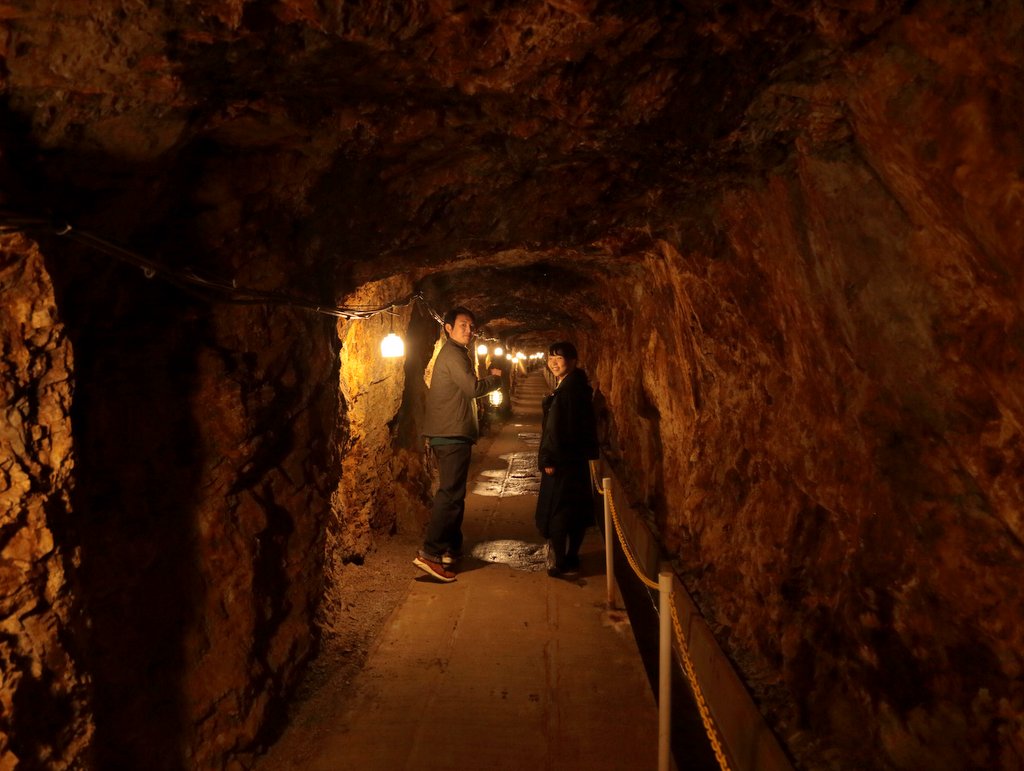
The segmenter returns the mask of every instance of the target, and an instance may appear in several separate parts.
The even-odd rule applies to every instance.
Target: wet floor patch
[[[514,569],[532,572],[543,570],[547,568],[547,548],[545,544],[540,544],[511,539],[480,542],[472,547],[471,553],[474,558],[487,562],[504,564]]]
[[[536,454],[532,452],[519,452],[500,456],[508,463],[505,469],[486,470],[481,472],[474,481],[472,493],[478,495],[502,498],[537,494],[540,486],[540,473],[536,466]]]
[[[492,497],[500,497],[505,478],[507,475],[507,469],[500,469],[496,470],[486,470],[481,472],[474,481],[473,487],[471,491],[473,494]]]

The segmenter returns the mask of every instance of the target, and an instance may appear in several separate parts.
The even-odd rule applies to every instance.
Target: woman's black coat
[[[569,529],[583,528],[592,522],[593,498],[588,461],[599,457],[593,401],[593,391],[583,370],[574,368],[561,382],[556,390],[543,400],[543,417],[541,441],[538,453],[538,465],[542,472],[541,486],[538,497],[536,523],[540,532],[545,538],[549,537],[549,526],[554,517],[565,517]],[[544,467],[552,467],[556,470],[552,476],[543,472]]]

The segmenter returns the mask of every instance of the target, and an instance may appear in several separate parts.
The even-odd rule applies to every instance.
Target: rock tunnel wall
[[[330,634],[346,614],[338,612],[335,589],[341,589],[345,563],[362,564],[377,539],[394,534],[400,526],[413,533],[426,523],[430,474],[424,465],[419,430],[425,389],[423,385],[424,352],[429,352],[439,328],[432,318],[425,318],[419,304],[410,302],[368,319],[342,320],[337,323],[342,365],[339,369],[340,408],[338,425],[343,428],[337,444],[340,461],[340,478],[332,498],[331,516],[327,525],[325,590],[319,614],[320,628]],[[412,282],[404,275],[368,284],[346,298],[343,305],[350,308],[375,307],[413,295]],[[380,354],[380,341],[392,329],[407,341],[406,357],[385,359]]]
[[[4,621],[4,767],[220,768],[228,757],[246,758],[273,729],[300,670],[315,649],[314,613],[323,589],[324,533],[336,478],[337,346],[330,321],[285,310],[193,304],[178,289],[101,267],[102,263],[55,248],[46,273],[38,250],[17,243],[4,263],[5,388]],[[55,276],[57,302],[48,288],[48,274]],[[75,331],[65,335],[60,319]]]
[[[15,30],[1,41],[7,103],[35,144],[29,153],[3,133],[3,160],[68,200],[91,190],[98,199],[80,207],[102,231],[203,259],[239,281],[374,305],[402,296],[436,273],[435,308],[461,301],[521,327],[540,319],[577,340],[599,390],[609,457],[620,466],[631,502],[650,511],[706,615],[801,768],[1018,768],[1023,761],[1020,641],[1022,418],[1021,11],[1016,3],[840,3],[688,4],[672,20],[616,18],[614,3],[507,4],[492,28],[486,14],[450,13],[439,4],[337,6],[325,46],[320,7],[282,1],[270,12],[243,1],[155,8],[111,1],[38,14],[25,2],[0,8]],[[213,768],[245,763],[279,725],[285,700],[317,642],[315,614],[330,633],[331,588],[344,562],[362,560],[376,535],[421,525],[428,477],[417,448],[423,372],[437,326],[406,307],[394,320],[411,342],[404,368],[376,357],[382,321],[343,323],[278,307],[209,305],[63,244],[3,236],[3,489],[0,759],[58,766]],[[663,53],[694,50],[703,58],[674,64]],[[324,104],[302,104],[305,88]]]
[[[105,260],[56,248],[49,265],[57,279],[57,300],[41,251],[25,237],[4,234],[2,274],[4,297],[3,555],[0,594],[4,599],[1,753],[6,767],[219,768],[251,758],[280,729],[285,704],[320,637],[333,631],[332,599],[343,562],[363,560],[375,537],[423,523],[429,475],[422,466],[416,412],[400,410],[404,391],[410,403],[422,402],[422,369],[438,327],[412,305],[395,308],[395,319],[342,322],[294,310],[195,303],[176,288],[103,265]],[[353,305],[375,305],[412,293],[407,277],[368,284],[346,299]],[[408,359],[381,360],[379,340],[390,324],[417,346]],[[418,376],[406,384],[407,367]]]
[[[798,138],[799,157],[757,185],[737,186],[714,200],[704,241],[661,243],[636,267],[634,277],[607,289],[606,339],[585,344],[607,417],[610,456],[625,467],[631,501],[656,515],[663,537],[709,620],[800,765],[810,768],[1017,768],[1024,760],[1021,617],[1024,574],[1021,503],[1024,499],[1022,262],[1024,221],[1019,172],[1024,162],[1020,125],[994,90],[967,88],[940,108],[925,95],[955,93],[977,61],[944,57],[940,67],[927,49],[896,63],[852,62],[849,105],[852,135],[837,145],[834,130]],[[824,113],[812,125],[829,125]]]
[[[54,302],[53,288],[36,244],[21,235],[0,234],[0,295],[4,298],[0,319],[0,467],[0,673],[0,768],[14,768],[19,759],[32,759],[51,768],[69,768],[90,746],[93,729],[88,671],[72,641],[82,627],[76,577],[81,554],[64,536],[70,525],[74,450],[68,410],[72,399],[73,354]]]

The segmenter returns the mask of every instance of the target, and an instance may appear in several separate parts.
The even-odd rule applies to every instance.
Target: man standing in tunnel
[[[462,528],[467,483],[472,447],[480,435],[475,401],[501,386],[501,369],[491,368],[489,376],[477,381],[468,347],[474,331],[475,315],[465,307],[455,307],[444,316],[445,341],[435,361],[427,396],[423,431],[437,460],[440,479],[423,545],[412,564],[441,582],[452,582],[457,578],[453,569],[462,549]]]

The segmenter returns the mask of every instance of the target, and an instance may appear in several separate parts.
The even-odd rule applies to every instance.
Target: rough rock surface
[[[429,476],[418,448],[424,372],[438,328],[419,303],[400,309],[394,324],[408,335],[405,369],[376,358],[382,319],[341,323],[286,305],[284,295],[318,305],[385,305],[418,290],[438,310],[458,301],[476,309],[488,334],[523,347],[566,336],[576,339],[599,392],[604,439],[634,504],[649,510],[698,601],[800,768],[1013,769],[1024,764],[1024,689],[1021,685],[1024,255],[1024,12],[1017,3],[888,0],[739,3],[570,0],[495,3],[200,0],[174,4],[121,0],[70,3],[0,2],[3,109],[0,149],[3,226],[36,239],[53,281],[57,315],[75,352],[73,402],[28,429],[41,437],[71,430],[76,454],[16,505],[69,522],[16,527],[38,553],[25,569],[64,598],[44,611],[69,631],[32,637],[63,652],[47,687],[71,706],[74,740],[21,714],[13,693],[35,670],[21,657],[0,695],[15,710],[7,746],[80,754],[92,740],[98,758],[114,763],[115,735],[134,754],[155,746],[169,768],[244,765],[274,734],[284,701],[339,605],[346,573],[387,533],[419,527]],[[51,368],[19,369],[16,332],[0,358],[23,390],[43,391]],[[274,294],[248,307],[211,304],[242,286]],[[143,264],[89,234],[122,244],[156,262]],[[130,686],[143,671],[155,687],[145,695]],[[196,285],[194,273],[225,283]]]
[[[74,573],[80,565],[78,552],[62,535],[68,530],[74,459],[70,416],[73,364],[72,351],[57,314],[52,285],[36,245],[23,236],[0,233],[0,351],[0,532],[0,768],[15,768],[20,760],[26,767],[77,768],[88,758],[94,725],[90,713],[89,678],[80,661],[80,647],[74,644],[78,622]]]

